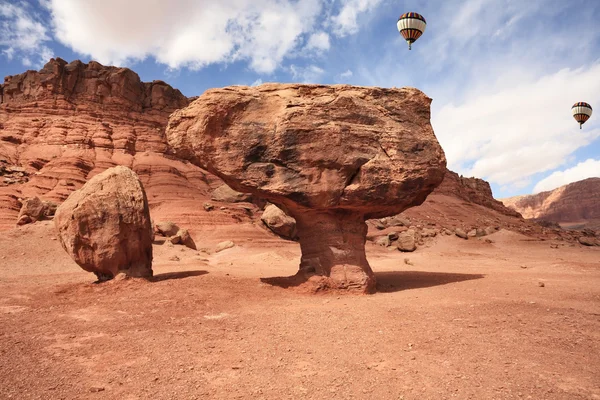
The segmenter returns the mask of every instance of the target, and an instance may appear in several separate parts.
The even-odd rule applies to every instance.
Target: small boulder
[[[179,244],[181,239],[180,236],[176,235],[174,236],[172,236],[167,239],[171,244]]]
[[[37,197],[29,198],[23,201],[21,209],[17,218],[17,225],[24,225],[53,217],[58,206],[54,203],[49,201],[43,201]]]
[[[593,237],[587,236],[581,236],[578,238],[578,242],[583,245],[588,246],[594,246],[598,245],[598,243]]]
[[[477,230],[475,229],[473,229],[471,230],[467,233],[468,238],[469,237],[476,237],[477,235]]]
[[[252,197],[250,194],[237,192],[230,187],[228,185],[224,184],[215,189],[212,194],[211,200],[221,202],[227,202],[231,203],[242,202],[252,202]]]
[[[402,215],[395,215],[397,216],[390,217],[387,222],[388,226],[402,226],[409,227],[411,224],[409,219],[401,216]]]
[[[230,248],[234,247],[236,245],[231,241],[225,241],[217,244],[215,252],[216,251],[217,253]]]
[[[484,229],[485,236],[490,235],[496,232],[496,229],[494,227],[490,226],[489,226]]]
[[[155,228],[158,234],[159,234],[166,237],[170,237],[175,236],[180,229],[176,224],[170,221],[165,221],[167,222],[159,222],[155,224]]]
[[[265,209],[261,217],[261,221],[274,233],[287,239],[294,239],[297,237],[296,230],[296,223],[295,219],[289,216],[282,210],[274,204],[269,204]]]
[[[476,237],[481,237],[486,236],[486,233],[484,229],[480,228],[476,228]]]
[[[378,245],[383,247],[387,247],[391,245],[391,240],[390,242],[389,236],[384,236],[380,237],[374,242]]]
[[[372,220],[373,225],[376,229],[381,230],[385,229],[386,227],[386,225],[379,219],[374,219],[376,220]]]
[[[398,240],[399,236],[399,233],[397,232],[389,232],[387,236],[391,242],[392,241]]]
[[[197,248],[195,243],[188,231],[187,229],[180,229],[176,236],[180,238],[180,239],[179,243],[191,249],[196,250]]]
[[[397,247],[400,251],[407,252],[411,252],[416,250],[415,235],[414,230],[410,229],[406,231],[399,234],[397,243]]]
[[[422,231],[421,236],[424,237],[435,237],[437,234],[437,230],[432,228],[424,228]]]
[[[459,228],[456,228],[455,231],[455,235],[459,237],[459,238],[468,239],[468,237],[467,233],[463,230]]]
[[[215,206],[210,203],[204,203],[203,206],[204,210],[208,212],[213,210]]]
[[[119,166],[109,169],[95,176],[80,189],[73,192],[57,210],[54,221],[60,242],[65,250],[81,268],[96,275],[100,281],[112,279],[120,272],[132,277],[152,277],[152,229],[147,198],[138,176],[130,168]]]

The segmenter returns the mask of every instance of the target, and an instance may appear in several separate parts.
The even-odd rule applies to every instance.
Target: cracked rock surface
[[[187,107],[172,114],[167,129],[167,138],[177,155],[214,173],[239,192],[255,194],[277,205],[297,220],[302,255],[299,276],[308,280],[315,276],[322,287],[358,289],[367,292],[374,291],[375,280],[364,251],[367,228],[364,220],[394,215],[419,204],[442,182],[446,169],[446,159],[430,124],[430,98],[415,88],[390,89],[341,85],[265,84],[257,87],[236,86],[209,90]]]
[[[153,275],[152,266],[152,238],[153,234],[147,198],[138,176],[130,168],[118,166],[109,169],[97,175],[89,181],[79,190],[75,191],[57,209],[54,221],[60,242],[64,249],[81,268],[96,275],[100,281],[113,279],[119,272],[131,277],[149,277]]]

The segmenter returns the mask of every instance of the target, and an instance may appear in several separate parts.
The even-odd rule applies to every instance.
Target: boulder
[[[37,197],[32,197],[23,201],[17,220],[17,225],[22,225],[32,223],[53,217],[58,206],[54,203],[49,201],[43,201]]]
[[[176,224],[170,221],[165,221],[167,222],[157,222],[155,225],[155,229],[157,233],[161,235],[166,237],[170,237],[175,236],[180,229]]]
[[[588,246],[595,246],[599,245],[599,243],[594,237],[588,236],[581,236],[578,238],[578,242],[583,245]]]
[[[406,231],[399,234],[398,240],[396,244],[398,249],[403,252],[411,252],[416,250],[415,230],[410,229]]]
[[[219,243],[218,243],[215,250],[217,253],[227,249],[232,248],[235,246],[235,243],[231,241],[224,241]]]
[[[390,242],[389,236],[384,236],[377,238],[375,242],[378,245],[384,247],[389,247],[391,244],[391,240]]]
[[[289,216],[282,210],[274,204],[269,204],[265,209],[261,217],[261,221],[271,230],[278,235],[288,239],[296,239],[296,223],[295,219]]]
[[[403,226],[408,227],[412,224],[411,223],[409,219],[400,215],[396,215],[387,219],[387,225],[391,227],[392,226]]]
[[[438,233],[436,229],[430,228],[424,228],[422,231],[421,236],[424,237],[435,237],[437,234]]]
[[[119,166],[107,170],[95,176],[80,189],[72,193],[57,209],[54,221],[60,242],[66,251],[81,268],[96,275],[100,281],[114,278],[119,272],[131,277],[152,277],[152,230],[147,198],[138,176],[127,167]]]
[[[463,230],[459,228],[456,228],[455,231],[455,235],[459,237],[459,238],[468,239],[468,237],[467,233]]]
[[[497,231],[495,227],[489,226],[484,229],[484,233],[486,236],[495,233]]]
[[[255,87],[235,86],[208,90],[190,105],[173,113],[170,118],[166,133],[168,142],[176,155],[215,174],[234,190],[263,198],[283,209],[295,219],[302,253],[297,277],[312,284],[319,281],[319,288],[353,290],[369,293],[375,290],[375,277],[365,255],[366,220],[396,215],[411,207],[420,205],[441,182],[446,172],[446,159],[430,124],[430,99],[415,88],[392,89],[341,85],[265,84]]]
[[[222,185],[213,191],[212,195],[211,200],[221,202],[227,202],[231,203],[242,202],[252,202],[252,195],[245,193],[241,193],[234,190],[227,185]]]
[[[187,229],[180,229],[175,237],[179,237],[179,243],[191,249],[196,250],[197,250],[196,244],[195,243],[193,239],[189,233]]]

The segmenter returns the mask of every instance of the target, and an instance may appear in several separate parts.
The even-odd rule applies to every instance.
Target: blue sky
[[[163,79],[189,96],[200,95],[205,89],[237,84],[248,85],[270,82],[342,83],[386,87],[416,86],[432,98],[432,125],[446,153],[449,168],[461,174],[489,180],[496,198],[548,190],[570,182],[600,174],[600,5],[599,1],[579,0],[427,0],[127,0],[0,0],[0,75],[5,76],[39,68],[50,58],[96,60],[106,65],[130,66],[145,81]],[[398,15],[410,11],[420,12],[427,20],[427,30],[410,52],[395,28]],[[584,100],[599,109],[581,130],[570,114],[571,104]]]

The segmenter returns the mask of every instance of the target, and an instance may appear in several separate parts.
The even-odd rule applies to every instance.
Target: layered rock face
[[[209,170],[238,192],[255,194],[274,203],[296,219],[298,235],[302,251],[300,274],[324,277],[323,284],[337,288],[350,288],[368,292],[374,290],[375,280],[366,258],[364,248],[367,230],[365,219],[394,215],[419,204],[442,182],[446,169],[445,157],[430,125],[430,99],[417,89],[386,89],[333,85],[264,84],[258,87],[230,87],[207,91],[189,106],[171,115],[167,129],[168,141],[178,156]]]
[[[460,176],[456,173],[448,170],[443,181],[435,190],[434,193],[459,198],[469,202],[481,205],[499,212],[506,215],[517,217],[521,217],[518,211],[508,207],[500,201],[494,199],[490,185],[487,181],[473,177],[468,178]]]
[[[20,208],[16,200],[38,196],[42,199],[60,202],[96,174],[116,165],[123,165],[131,168],[139,175],[147,191],[151,204],[159,205],[164,202],[189,200],[209,196],[211,177],[199,168],[172,157],[163,131],[169,116],[173,111],[188,104],[188,98],[162,81],[142,83],[137,74],[126,68],[107,67],[95,62],[85,64],[79,61],[68,63],[61,59],[53,59],[41,70],[7,77],[2,85],[3,99],[0,105],[0,163],[3,167],[4,178],[0,179],[0,229],[13,228]]]
[[[112,279],[120,272],[132,277],[152,277],[152,242],[153,232],[147,199],[143,187],[136,174],[128,168],[119,166],[107,170],[93,178],[80,189],[74,192],[58,208],[55,215],[55,224],[60,242],[65,250],[81,268],[96,275],[100,281]]]
[[[590,178],[572,183],[553,190],[531,195],[519,196],[503,199],[502,202],[509,207],[519,212],[526,218],[543,220],[570,225],[579,225],[583,227],[590,225],[594,228],[600,228],[600,178]]]

